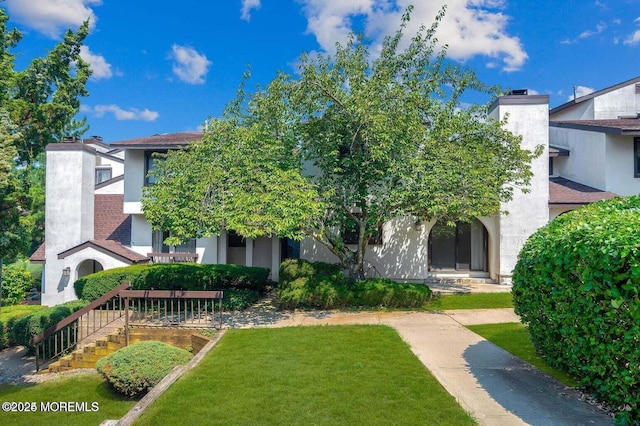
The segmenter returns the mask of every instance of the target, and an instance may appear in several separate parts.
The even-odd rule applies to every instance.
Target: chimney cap
[[[528,95],[528,89],[514,89],[516,90],[512,90],[506,95],[511,96],[524,95]]]

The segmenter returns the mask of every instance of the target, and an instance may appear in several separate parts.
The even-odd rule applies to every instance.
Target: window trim
[[[155,177],[153,181],[149,178],[149,171],[155,168],[151,167],[152,162],[159,160],[158,158],[153,156],[156,154],[165,154],[169,151],[165,150],[160,150],[156,151],[146,150],[144,153],[144,186],[154,185],[155,181]]]
[[[640,178],[640,137],[635,137],[634,140],[634,178]]]
[[[113,172],[111,166],[96,166],[95,171],[95,175],[94,180],[95,178],[95,184],[97,185],[101,183],[105,182],[113,178],[112,177]],[[104,171],[108,171],[108,178],[103,180],[99,181],[98,176],[99,172],[106,172]]]

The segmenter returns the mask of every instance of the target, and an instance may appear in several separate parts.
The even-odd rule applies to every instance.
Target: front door
[[[479,220],[475,220],[469,223],[465,222],[457,222],[451,227],[444,221],[437,221],[430,232],[428,245],[429,249],[429,270],[434,271],[467,271],[471,270],[480,271],[487,271],[487,231]]]

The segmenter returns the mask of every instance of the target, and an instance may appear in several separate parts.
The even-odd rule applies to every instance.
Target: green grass
[[[437,296],[424,306],[429,310],[443,310],[466,309],[483,309],[506,308],[513,308],[513,302],[511,293],[475,293],[473,294],[465,294],[443,295]]]
[[[550,375],[566,385],[573,387],[578,386],[578,381],[573,378],[564,372],[553,368],[547,365],[543,357],[537,353],[530,339],[529,334],[525,326],[520,323],[505,323],[501,324],[493,324],[475,325],[467,326],[467,328],[528,363],[534,366]]]
[[[392,328],[384,326],[318,326],[274,329],[229,330],[217,345],[194,370],[188,373],[165,392],[143,415],[137,424],[147,425],[228,424],[306,425],[311,424],[390,424],[469,425],[475,422],[442,387],[415,356]]]
[[[74,375],[52,380],[35,385],[0,385],[0,402],[6,402],[10,401],[36,403],[37,412],[0,412],[0,422],[4,425],[26,425],[30,426],[45,425],[97,425],[107,419],[117,419],[121,417],[134,405],[136,401],[126,399],[113,392],[108,384],[96,373]],[[87,407],[92,408],[92,403],[96,401],[98,410],[89,412],[42,411],[41,403],[52,403],[55,402],[87,402]],[[55,407],[54,403],[51,407]]]

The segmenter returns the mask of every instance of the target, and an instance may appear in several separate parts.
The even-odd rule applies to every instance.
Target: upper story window
[[[96,185],[111,179],[112,177],[112,171],[111,167],[98,166],[95,170],[95,183]]]
[[[163,161],[163,158],[157,156],[156,154],[163,154],[168,151],[145,151],[145,179],[144,184],[145,186],[150,185],[155,183],[157,179],[153,176],[150,176],[149,173],[151,171],[156,171],[157,161]]]
[[[636,178],[640,178],[640,137],[636,137],[635,139],[634,137],[634,177]]]

